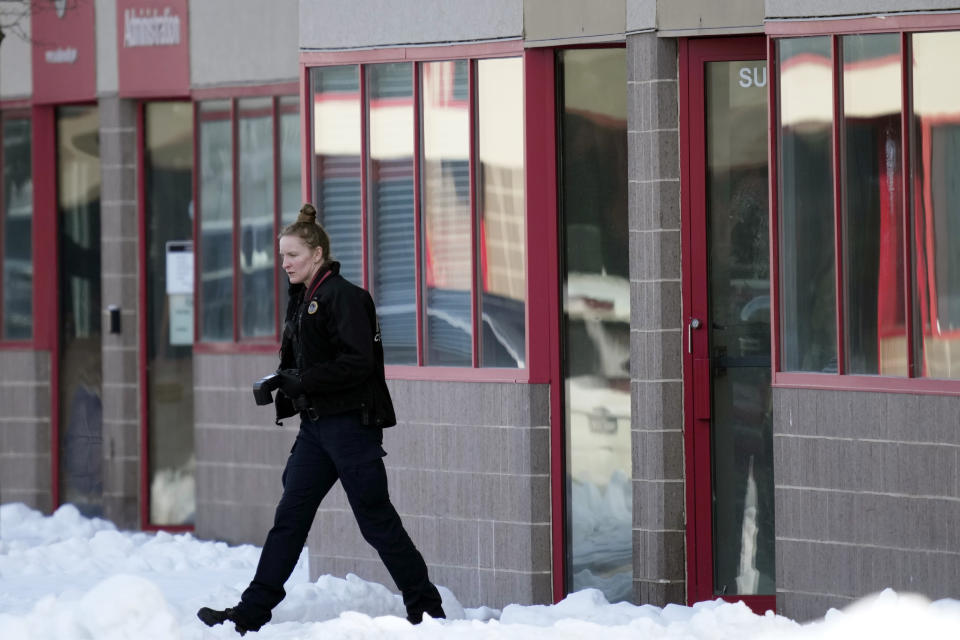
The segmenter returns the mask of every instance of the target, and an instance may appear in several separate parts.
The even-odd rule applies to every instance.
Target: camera
[[[266,376],[257,381],[253,385],[253,392],[255,399],[256,405],[265,405],[273,403],[272,392],[279,388],[281,377],[275,373]]]
[[[272,392],[280,387],[282,378],[279,373],[273,373],[262,378],[253,384],[253,394],[257,405],[267,405],[273,402]],[[305,394],[302,394],[297,397],[289,399],[292,407],[296,412],[306,412],[312,420],[316,420],[318,416],[316,411]]]

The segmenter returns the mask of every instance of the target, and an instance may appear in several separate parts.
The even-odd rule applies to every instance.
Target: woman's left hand
[[[279,387],[287,397],[295,400],[306,393],[300,378],[299,371],[295,369],[282,369],[277,372],[280,377],[280,382]]]

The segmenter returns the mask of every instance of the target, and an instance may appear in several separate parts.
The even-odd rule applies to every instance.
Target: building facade
[[[130,527],[187,530],[232,542],[263,543],[296,425],[273,426],[271,409],[252,404],[250,383],[275,369],[284,297],[274,238],[304,200],[315,203],[346,277],[370,289],[378,306],[389,380],[400,423],[384,435],[393,500],[438,581],[469,605],[550,602],[576,589],[598,587],[608,599],[663,605],[723,597],[805,620],[884,587],[956,598],[960,533],[960,308],[957,188],[960,95],[948,66],[960,50],[960,5],[951,2],[819,1],[508,0],[399,3],[329,0],[274,3],[172,0],[38,2],[21,39],[9,34],[0,47],[2,302],[0,306],[0,498],[48,510],[67,502]],[[391,584],[337,489],[324,502],[308,541],[312,575],[352,573]]]

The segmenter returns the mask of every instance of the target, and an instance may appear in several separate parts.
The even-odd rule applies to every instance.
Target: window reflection
[[[190,102],[150,102],[145,107],[145,146],[144,151],[147,305],[147,363],[150,487],[150,523],[158,525],[180,525],[193,523],[196,505],[195,482],[192,345],[184,334],[192,335],[192,294],[167,294],[166,267],[166,242],[189,242],[192,237],[193,109]],[[186,333],[181,325],[185,322],[191,323]]]
[[[911,244],[915,249],[913,276],[914,323],[916,337],[915,352],[919,361],[917,375],[934,378],[960,379],[960,242],[960,131],[960,90],[956,81],[956,61],[960,55],[960,32],[916,34],[912,36],[913,65],[912,168],[914,189]]]
[[[478,234],[481,330],[480,343],[481,347],[480,364],[487,367],[524,367],[526,355],[525,314],[526,284],[525,257],[525,200],[523,66],[521,58],[477,60],[477,129],[478,163],[477,188],[479,228]]]
[[[274,257],[275,253],[274,222],[274,154],[272,98],[239,99],[238,110],[239,230],[240,323],[241,337],[274,336],[274,305],[264,303],[274,299]]]
[[[560,55],[561,89],[561,197],[565,271],[563,331],[565,362],[568,556],[573,590],[592,587],[601,589],[609,601],[630,599],[632,592],[632,533],[630,357],[630,292],[628,266],[626,66],[624,49],[563,51]]]
[[[392,63],[367,66],[369,110],[369,212],[370,246],[374,248],[370,262],[372,289],[382,331],[385,362],[389,364],[417,364],[417,354],[413,174],[414,113],[413,108],[413,69],[410,63]]]
[[[779,226],[780,275],[781,365],[783,371],[837,371],[836,335],[836,301],[831,137],[833,104],[831,42],[829,37],[784,39],[778,42],[780,119],[779,140],[780,161]]]
[[[363,284],[362,244],[361,129],[361,115],[359,71],[355,65],[334,67],[314,68],[311,72],[311,86],[313,90],[313,153],[314,197],[319,219],[331,237],[331,252],[341,264],[341,275],[357,285]],[[284,208],[285,215],[296,216]]]
[[[422,64],[422,73],[422,239],[425,321],[424,364],[472,366],[471,280],[472,276],[470,186],[470,137],[468,75],[468,61],[461,60]]]
[[[844,179],[843,238],[843,279],[845,360],[847,373],[901,375],[907,374],[907,358],[903,282],[903,209],[901,167],[901,76],[899,34],[874,34],[842,37],[843,77],[843,173]]]
[[[3,240],[2,251],[2,310],[3,315],[2,338],[9,340],[26,340],[32,337],[32,307],[33,291],[32,246],[33,188],[31,154],[31,121],[26,118],[10,118],[2,121],[0,136],[2,147],[0,154],[3,169],[1,193],[3,197],[0,219],[3,225],[0,236]]]
[[[200,270],[200,332],[202,341],[224,341],[233,339],[233,245],[232,241],[233,175],[231,129],[231,106],[228,100],[199,102],[199,138]]]

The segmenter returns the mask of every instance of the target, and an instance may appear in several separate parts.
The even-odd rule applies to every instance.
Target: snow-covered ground
[[[84,518],[69,504],[48,517],[19,504],[0,505],[0,640],[157,640],[237,637],[231,625],[207,628],[194,615],[199,606],[233,606],[253,573],[260,549],[252,546],[230,547],[222,543],[198,541],[190,535],[151,534],[119,531],[108,521]],[[275,611],[274,621],[252,636],[253,640],[290,639],[375,638],[557,640],[580,638],[612,640],[700,640],[743,639],[796,640],[863,638],[901,640],[960,637],[960,601],[946,600],[931,603],[917,595],[900,595],[888,590],[842,611],[830,610],[823,621],[801,625],[781,616],[752,614],[744,605],[705,601],[692,607],[609,604],[598,590],[584,589],[551,606],[508,606],[501,611],[487,608],[464,609],[450,591],[441,587],[448,619],[412,626],[405,621],[402,603],[387,587],[349,576],[345,579],[327,576],[309,583],[305,555],[287,586],[288,596]]]

